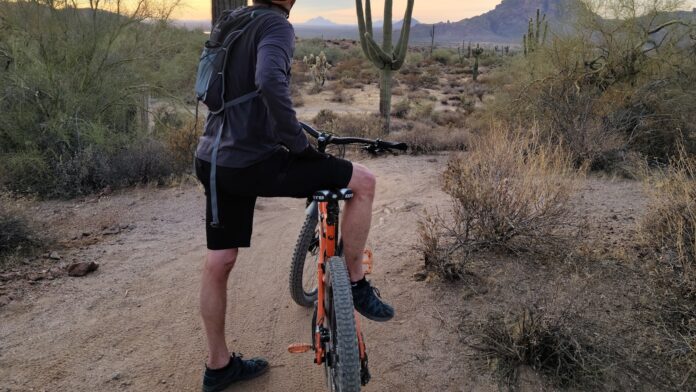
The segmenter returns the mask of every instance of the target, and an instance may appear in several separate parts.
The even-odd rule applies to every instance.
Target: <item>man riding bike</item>
[[[295,0],[254,0],[254,5],[234,11],[241,14],[264,8],[268,15],[257,19],[236,43],[229,54],[230,64],[226,70],[225,89],[238,96],[259,89],[261,95],[241,105],[229,108],[218,114],[209,114],[204,133],[196,150],[196,172],[206,191],[206,232],[208,252],[202,275],[200,307],[209,350],[203,382],[203,392],[221,391],[234,382],[254,378],[266,372],[269,367],[267,360],[256,358],[245,360],[229,351],[225,337],[225,319],[228,277],[237,259],[238,248],[250,247],[254,210],[257,197],[284,197],[307,198],[320,189],[351,188],[356,196],[346,203],[341,227],[344,253],[352,285],[354,307],[366,318],[377,321],[388,321],[394,316],[394,309],[382,301],[364,276],[362,264],[363,252],[369,233],[376,181],[374,175],[364,166],[318,152],[308,141],[292,107],[289,84],[295,37],[293,28],[287,19]],[[216,171],[216,201],[211,200],[211,165],[217,134],[221,129],[222,135],[218,148]]]

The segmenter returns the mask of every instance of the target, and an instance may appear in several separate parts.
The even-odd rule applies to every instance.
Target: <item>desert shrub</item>
[[[371,138],[377,138],[381,133],[381,123],[378,115],[362,114],[354,114],[338,115],[329,110],[321,110],[313,120],[314,124],[321,129],[335,134],[341,136],[349,136]]]
[[[331,75],[332,79],[340,80],[343,79],[351,79],[364,84],[369,84],[375,82],[379,79],[378,70],[374,68],[364,56],[360,55],[361,56],[348,57],[335,64],[331,71]]]
[[[396,79],[407,86],[410,91],[416,91],[422,88],[428,88],[433,89],[439,87],[439,80],[437,71],[430,69],[423,71],[418,69],[416,70],[408,70],[398,74]]]
[[[434,104],[431,102],[417,101],[412,104],[410,111],[409,117],[414,120],[422,121],[426,121],[430,120],[434,111]]]
[[[340,85],[333,89],[333,94],[330,100],[331,102],[344,103],[350,103],[354,101],[354,96],[347,91]]]
[[[0,267],[5,257],[16,252],[28,249],[38,244],[38,238],[31,226],[26,216],[20,212],[17,208],[13,208],[11,199],[4,196],[0,196]]]
[[[404,67],[417,66],[424,60],[424,58],[423,54],[419,52],[409,51],[407,54]]]
[[[321,52],[325,53],[326,58],[330,64],[335,65],[346,59],[357,57],[362,57],[362,53],[357,47],[349,50],[342,50],[339,46],[330,45],[324,40],[317,38],[311,39],[304,39],[297,41],[294,56],[295,59],[301,61],[312,54],[316,54]]]
[[[394,104],[392,110],[392,115],[398,118],[404,119],[408,117],[411,107],[411,102],[407,99],[403,99]]]
[[[422,223],[424,232],[438,231],[442,237],[439,241],[441,248],[434,254],[423,253],[426,260],[445,260],[449,263],[464,264],[470,253],[481,249],[498,249],[515,252],[553,252],[566,239],[573,216],[568,202],[576,186],[577,177],[568,154],[561,146],[542,143],[536,138],[494,127],[488,132],[471,140],[469,152],[464,155],[452,155],[443,177],[443,189],[452,199],[452,212],[446,217],[438,214]],[[432,244],[432,240],[421,236],[421,242]],[[424,251],[432,247],[423,246]]]
[[[567,152],[560,146],[547,145],[534,138],[529,138],[510,131],[494,129],[477,139],[472,140],[471,152],[465,156],[456,156],[451,159],[445,172],[443,189],[452,197],[458,209],[455,214],[461,217],[462,233],[468,234],[468,241],[481,246],[498,246],[514,251],[529,250],[535,243],[548,243],[561,234],[559,230],[570,222],[572,214],[567,203],[574,189],[574,174]]]
[[[198,32],[179,31],[167,25],[166,18],[170,10],[146,2],[132,9],[121,1],[90,3],[88,8],[78,8],[71,2],[18,1],[0,3],[0,18],[3,24],[0,51],[10,62],[0,70],[0,173],[0,183],[4,188],[21,193],[34,193],[44,197],[69,196],[90,192],[108,185],[132,182],[153,176],[109,166],[121,160],[125,151],[138,152],[146,146],[159,158],[167,150],[149,142],[149,103],[157,94],[171,98],[191,90],[197,55],[204,37]],[[170,162],[164,160],[156,176],[160,176],[165,169]],[[135,156],[130,162],[141,162],[151,158]],[[142,50],[142,42],[149,42],[151,50]],[[132,172],[137,178],[122,178]]]
[[[457,129],[461,129],[466,126],[467,114],[463,112],[459,111],[443,110],[445,111],[437,111],[433,112],[431,118],[434,123],[440,126],[448,127]]]
[[[661,256],[659,265],[661,270],[669,273],[665,282],[675,287],[677,291],[688,297],[696,299],[696,158],[687,156],[683,149],[680,155],[673,159],[670,166],[655,178],[650,180],[651,201],[648,207],[648,212],[641,225],[643,236]]]
[[[301,90],[297,84],[293,83],[292,83],[290,87],[291,87],[291,100],[292,98],[293,107],[301,107],[305,104],[303,95]]]
[[[470,141],[470,135],[466,130],[427,125],[423,123],[415,123],[411,128],[391,133],[389,137],[409,145],[409,153],[416,155],[432,153],[439,151],[463,151],[467,149]]]
[[[486,109],[494,118],[507,119],[511,124],[536,122],[547,136],[561,140],[572,150],[576,160],[597,170],[603,170],[626,163],[622,159],[629,150],[644,154],[651,162],[665,162],[676,153],[677,143],[683,134],[687,151],[695,154],[696,112],[696,58],[689,51],[696,36],[688,31],[690,22],[684,14],[674,13],[680,2],[647,1],[643,2],[624,2],[618,1],[586,1],[577,11],[577,21],[571,32],[556,35],[547,45],[528,55],[506,59],[503,66],[494,71],[489,81],[497,90],[495,102]],[[607,18],[596,18],[597,13]]]
[[[448,49],[439,48],[433,51],[432,58],[439,63],[443,65],[448,65],[454,62],[456,59],[455,53]]]
[[[316,116],[312,120],[315,126],[319,128],[324,129],[331,123],[339,118],[340,116],[331,110],[327,109],[321,109]]]
[[[522,367],[527,367],[541,375],[552,385],[559,388],[601,386],[603,360],[589,341],[574,325],[574,317],[569,314],[551,315],[542,308],[536,309],[527,308],[514,317],[507,316],[500,313],[493,314],[477,326],[475,334],[477,342],[471,344],[481,358],[491,365],[501,385],[509,390],[516,390],[519,373]]]
[[[191,168],[194,154],[205,125],[205,118],[200,115],[196,118],[188,113],[179,113],[177,117],[176,121],[167,121],[159,122],[155,129],[159,139],[164,141],[172,163],[175,167],[176,171],[185,171]]]

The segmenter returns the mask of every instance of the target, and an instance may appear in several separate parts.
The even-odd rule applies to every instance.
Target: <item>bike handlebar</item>
[[[364,144],[369,152],[375,153],[386,150],[393,150],[406,151],[409,146],[405,143],[397,143],[385,141],[378,139],[371,139],[351,137],[339,137],[326,133],[318,131],[307,124],[303,123],[300,123],[302,127],[308,134],[316,139],[321,143],[338,145],[359,144]]]

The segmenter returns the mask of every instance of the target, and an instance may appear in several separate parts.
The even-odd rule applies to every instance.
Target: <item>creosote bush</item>
[[[421,222],[421,247],[428,269],[438,271],[441,263],[465,264],[470,252],[486,249],[495,249],[516,252],[544,252],[556,249],[568,235],[568,227],[573,217],[569,200],[578,183],[579,175],[573,168],[569,155],[561,146],[540,143],[538,138],[525,136],[521,133],[494,127],[480,136],[471,139],[469,152],[452,155],[443,177],[443,189],[452,198],[452,212],[446,217],[440,214],[428,217]]]

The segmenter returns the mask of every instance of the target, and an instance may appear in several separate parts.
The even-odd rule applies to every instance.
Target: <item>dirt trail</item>
[[[205,253],[201,192],[194,184],[162,190],[133,190],[81,204],[57,203],[50,208],[57,218],[88,222],[104,216],[130,228],[97,244],[80,248],[63,257],[101,263],[99,271],[85,278],[43,281],[19,299],[0,309],[0,391],[199,391],[205,346],[196,307],[200,267]],[[421,263],[413,249],[419,212],[445,202],[437,183],[446,156],[434,157],[390,157],[365,161],[379,176],[379,194],[375,205],[371,246],[377,255],[374,281],[398,311],[395,321],[385,324],[365,323],[373,380],[365,391],[446,391],[495,390],[495,384],[470,374],[462,363],[455,333],[443,326],[449,313],[432,305],[448,303],[446,295],[410,279]],[[287,287],[289,260],[302,219],[303,201],[288,199],[263,199],[258,202],[252,249],[243,251],[233,273],[229,290],[228,331],[231,349],[248,355],[265,355],[273,366],[269,375],[229,390],[260,391],[325,391],[322,370],[313,364],[310,355],[289,355],[285,349],[289,343],[308,340],[310,311],[292,304]]]

